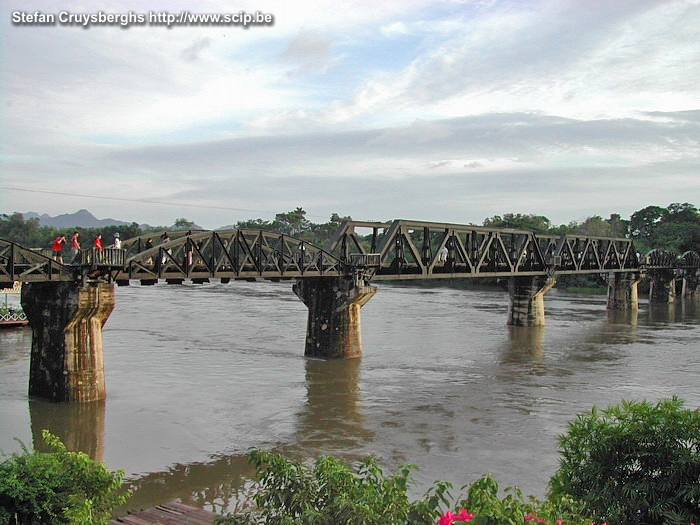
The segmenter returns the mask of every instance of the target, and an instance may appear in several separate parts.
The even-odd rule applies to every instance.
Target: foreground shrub
[[[440,482],[430,490],[425,499],[418,502],[410,502],[406,494],[411,471],[416,467],[408,466],[402,467],[399,473],[387,477],[372,457],[366,459],[354,471],[330,456],[321,456],[311,468],[268,451],[254,450],[249,453],[250,461],[255,465],[258,481],[252,488],[254,507],[218,519],[217,524],[337,524],[394,525],[410,523],[435,523],[440,515],[440,506],[447,503],[446,497],[449,484]]]
[[[700,523],[700,411],[684,409],[682,401],[675,397],[653,405],[647,402],[626,402],[599,412],[595,407],[588,415],[580,415],[569,426],[567,433],[559,437],[561,459],[560,467],[550,481],[550,495],[555,496],[568,495],[580,501],[586,511],[598,519],[618,524]]]
[[[29,452],[22,444],[22,454],[14,454],[0,464],[0,524],[50,524],[55,523],[78,524],[106,524],[115,506],[125,503],[130,493],[121,489],[123,471],[110,472],[100,463],[95,462],[85,453],[68,451],[59,438],[44,430],[41,434],[52,452]]]
[[[217,520],[217,524],[277,524],[328,525],[352,524],[375,525],[433,524],[450,525],[460,523],[491,524],[562,523],[563,518],[568,525],[591,522],[580,518],[576,504],[568,497],[542,502],[531,496],[526,502],[518,488],[505,489],[506,496],[500,500],[498,484],[488,475],[469,486],[465,497],[460,504],[462,509],[458,514],[448,511],[451,500],[449,489],[453,486],[446,482],[436,482],[421,499],[411,502],[406,494],[413,466],[403,466],[397,474],[386,476],[373,458],[368,458],[354,471],[330,456],[321,457],[311,468],[271,452],[253,450],[248,456],[255,465],[258,480],[249,490],[248,501],[243,501],[238,510]]]
[[[577,524],[589,525],[592,521],[582,517],[580,505],[567,495],[554,497],[541,501],[530,495],[526,500],[520,489],[513,487],[504,488],[504,497],[499,497],[499,487],[497,483],[489,474],[469,485],[462,488],[467,490],[466,496],[459,502],[459,507],[468,511],[472,516],[468,522],[477,525],[520,525],[526,523],[543,523],[572,525]],[[445,520],[446,525],[450,520]]]

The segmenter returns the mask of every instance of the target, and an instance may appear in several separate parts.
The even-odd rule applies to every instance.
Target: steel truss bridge
[[[85,250],[70,264],[58,263],[45,253],[0,238],[0,287],[16,281],[27,282],[63,281],[98,279],[125,284],[130,280],[139,280],[144,284],[153,284],[160,280],[176,283],[186,280],[199,284],[215,277],[227,283],[231,279],[268,279],[275,280],[352,275],[367,282],[372,281],[405,279],[534,276],[561,274],[604,274],[653,270],[684,271],[700,269],[700,254],[689,251],[681,255],[656,249],[643,256],[637,252],[631,239],[568,234],[559,236],[522,230],[403,220],[395,220],[389,223],[348,221],[341,224],[328,245],[323,249],[296,237],[270,231],[245,229],[214,231],[172,232],[172,240],[148,248],[148,239],[159,241],[159,234],[144,235],[124,241],[123,249]],[[361,237],[358,227],[372,233]]]

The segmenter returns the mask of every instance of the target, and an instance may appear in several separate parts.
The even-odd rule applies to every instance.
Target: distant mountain
[[[98,219],[86,209],[82,209],[72,214],[63,214],[52,217],[46,214],[39,215],[35,212],[22,213],[25,219],[36,218],[39,220],[41,226],[51,226],[59,228],[81,227],[86,228],[127,225],[131,223],[108,218],[104,219]]]

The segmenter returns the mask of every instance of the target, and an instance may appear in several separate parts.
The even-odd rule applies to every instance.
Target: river
[[[700,304],[685,300],[670,306],[650,306],[643,300],[638,316],[607,313],[604,295],[577,295],[554,289],[546,295],[547,326],[539,328],[506,327],[507,295],[503,291],[380,285],[378,293],[362,310],[363,358],[329,362],[303,358],[307,311],[287,283],[237,282],[229,284],[132,286],[117,288],[117,305],[104,329],[107,401],[76,406],[27,400],[31,329],[0,330],[0,450],[9,453],[21,449],[14,437],[31,446],[44,427],[114,468],[124,469],[134,494],[129,507],[140,508],[175,499],[216,511],[229,507],[232,495],[253,475],[244,455],[250,446],[265,447],[306,460],[328,452],[351,462],[373,453],[389,471],[406,462],[420,466],[412,492],[419,495],[436,479],[450,480],[458,487],[490,471],[502,485],[519,485],[526,494],[542,495],[558,463],[556,439],[576,413],[628,399],[657,400],[677,394],[692,408],[700,407]]]

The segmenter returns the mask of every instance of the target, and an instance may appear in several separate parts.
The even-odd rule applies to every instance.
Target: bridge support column
[[[507,324],[513,326],[540,326],[545,324],[544,295],[548,290],[556,284],[556,279],[543,276],[515,276],[508,279],[508,288],[510,299]]]
[[[682,295],[684,298],[695,299],[700,297],[700,271],[694,271],[691,273],[686,273],[683,277],[682,291]]]
[[[656,271],[649,274],[650,283],[649,298],[649,302],[660,304],[674,302],[676,294],[675,291],[675,277],[672,271]]]
[[[42,282],[26,284],[22,289],[22,306],[29,319],[32,330],[32,343],[29,386],[29,396],[53,401],[86,402],[104,399],[106,395],[105,386],[102,340],[102,328],[115,305],[114,284],[90,283],[83,285],[73,282]]]
[[[354,284],[352,277],[318,277],[298,279],[292,289],[309,309],[305,349],[305,355],[309,357],[330,358],[346,358],[359,357],[362,353],[360,319],[360,309],[376,292],[376,286]]]
[[[608,297],[607,306],[608,310],[618,310],[622,311],[631,310],[638,310],[639,306],[638,297],[638,284],[642,277],[637,273],[610,273],[608,279]]]

